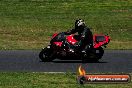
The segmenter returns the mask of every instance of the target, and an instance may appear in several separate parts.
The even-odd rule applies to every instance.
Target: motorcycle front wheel
[[[42,49],[40,53],[39,54],[39,58],[44,62],[48,62],[53,60],[54,58],[54,54],[52,49],[50,48],[45,47],[47,48]]]

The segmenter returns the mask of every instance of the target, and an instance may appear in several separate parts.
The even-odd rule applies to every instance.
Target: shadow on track
[[[84,61],[79,61],[73,60],[75,61],[71,60],[73,61],[67,60],[68,61],[64,60],[66,61],[51,61],[54,63],[108,63],[106,62],[99,62],[89,61],[83,62]]]
[[[105,61],[93,61],[91,60],[83,61],[79,59],[71,58],[64,58],[62,59],[55,59],[52,61],[46,61],[43,63],[47,62],[46,63],[48,62],[55,63],[109,63]],[[44,61],[39,61],[42,62]]]
[[[96,62],[94,61],[86,61],[84,62],[80,60],[57,60],[53,61],[49,61],[49,62],[56,63],[107,63],[109,62],[101,61]],[[45,63],[45,62],[40,61],[40,62]],[[47,61],[46,63],[48,63]]]

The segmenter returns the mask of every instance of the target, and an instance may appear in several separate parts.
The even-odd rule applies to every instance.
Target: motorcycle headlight
[[[47,48],[50,48],[50,46],[47,46]]]

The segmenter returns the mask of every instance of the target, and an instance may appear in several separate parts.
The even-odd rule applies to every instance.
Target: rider
[[[75,28],[70,30],[64,33],[70,35],[71,34],[78,33],[79,38],[80,38],[78,42],[74,45],[76,49],[82,50],[83,53],[86,53],[86,50],[90,50],[93,46],[93,36],[91,31],[90,30],[85,24],[84,20],[80,19],[79,19],[75,21]]]

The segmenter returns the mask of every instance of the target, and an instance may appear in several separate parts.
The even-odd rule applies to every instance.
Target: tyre
[[[95,56],[93,60],[98,61],[100,60],[98,59],[101,59],[104,53],[104,49],[101,47],[100,47],[96,49],[95,52]]]
[[[99,60],[100,59],[101,59],[104,53],[104,51],[102,47],[100,47],[96,49],[91,51],[92,52],[86,52],[88,53],[84,55],[83,62],[88,62],[86,61],[91,62],[98,62]]]
[[[45,47],[47,48],[42,49],[42,50],[39,54],[39,58],[44,62],[48,62],[53,60],[54,58],[53,54],[53,50],[50,50],[52,49]]]

